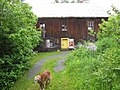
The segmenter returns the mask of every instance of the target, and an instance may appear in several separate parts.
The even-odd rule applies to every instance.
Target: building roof
[[[97,2],[91,2],[94,1],[95,0],[90,0],[92,1],[88,3],[71,3],[67,4],[69,3],[55,4],[43,4],[43,5],[39,3],[35,2],[31,4],[29,3],[32,7],[32,11],[38,16],[36,17],[42,17],[40,18],[45,17],[81,17],[79,18],[88,17],[109,17],[108,13],[106,12],[111,9],[112,8],[110,8],[112,4],[115,6],[117,5],[118,7],[120,4],[120,0],[113,0],[115,1],[118,3],[112,2],[112,0],[106,0],[107,1],[109,1],[105,3],[105,1],[103,2],[102,3],[103,0],[101,0],[101,2],[96,3]],[[118,9],[120,9],[119,7]]]

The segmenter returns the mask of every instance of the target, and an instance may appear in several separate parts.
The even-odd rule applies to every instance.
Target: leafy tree
[[[75,79],[71,82],[71,79],[67,79],[70,80],[70,81],[67,82],[73,83],[70,85],[73,85],[74,89],[79,90],[88,90],[89,87],[89,90],[119,90],[120,88],[120,50],[120,13],[119,13],[120,11],[118,10],[114,7],[112,12],[114,12],[108,19],[108,21],[104,21],[103,19],[103,23],[100,26],[100,31],[98,34],[97,48],[97,50],[95,51],[90,50],[85,47],[81,47],[70,54],[68,58],[67,59],[66,66],[67,70],[66,72],[67,77],[73,78]],[[77,83],[77,84],[74,83],[78,82]]]
[[[23,71],[29,68],[29,64],[28,62],[30,58],[33,53],[33,49],[36,47],[40,40],[40,35],[41,35],[40,31],[37,31],[35,26],[37,19],[37,18],[31,11],[31,7],[24,3],[23,3],[19,0],[0,0],[0,90],[4,89],[7,90],[8,90],[11,85],[15,83],[13,82],[16,80],[22,75]]]
[[[100,87],[102,86],[101,90],[118,90],[120,87],[120,83],[119,85],[120,81],[119,79],[120,75],[120,67],[119,69],[120,65],[120,54],[119,56],[120,52],[120,11],[118,10],[113,6],[112,7],[112,12],[109,12],[110,16],[111,15],[108,19],[108,21],[104,21],[103,19],[103,23],[100,26],[100,32],[98,34],[97,51],[99,55],[98,60],[99,60],[101,64],[100,64],[97,74],[99,75],[96,75],[95,79],[98,85],[99,83]]]
[[[101,50],[102,51],[106,49],[107,48],[114,47],[112,46],[117,47],[117,46],[120,47],[120,11],[118,10],[113,6],[111,7],[113,7],[112,12],[113,13],[109,12],[110,15],[111,13],[111,15],[108,19],[108,21],[103,20],[103,22],[100,26],[100,30],[97,36],[98,36],[98,42],[99,40],[98,45],[98,51]]]
[[[109,14],[112,16],[108,18],[108,21],[103,20],[103,22],[100,26],[100,32],[98,34],[98,39],[102,39],[106,37],[112,37],[110,38],[116,37],[116,39],[120,39],[120,11],[118,10],[113,6],[111,7],[113,8],[112,11],[109,11]]]

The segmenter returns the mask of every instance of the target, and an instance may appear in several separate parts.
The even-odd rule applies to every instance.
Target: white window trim
[[[46,25],[45,23],[40,23],[40,27],[43,31],[42,35],[44,39],[45,38],[46,30],[45,31]]]
[[[87,21],[87,24],[88,30],[94,30],[94,21]]]
[[[62,31],[67,31],[67,26],[63,24],[62,27]]]

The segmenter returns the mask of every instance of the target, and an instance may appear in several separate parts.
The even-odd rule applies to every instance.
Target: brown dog
[[[49,80],[50,84],[51,84],[50,80],[51,82],[51,75],[50,71],[46,70],[41,74],[36,76],[35,75],[34,82],[39,84],[40,86],[40,90],[44,90],[46,84],[47,86]]]

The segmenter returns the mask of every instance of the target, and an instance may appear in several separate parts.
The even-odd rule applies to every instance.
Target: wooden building
[[[81,17],[83,18],[77,17],[56,17],[52,18],[39,18],[39,19],[38,23],[40,24],[39,27],[43,28],[43,38],[47,38],[51,37],[57,39],[57,40],[60,45],[61,40],[60,42],[61,38],[70,38],[74,39],[76,45],[77,42],[81,42],[82,40],[86,40],[95,41],[96,39],[96,33],[97,33],[99,28],[99,24],[102,22],[101,19],[107,19],[107,17],[94,17],[96,18],[92,17],[91,18],[89,17],[83,17],[85,18]],[[94,32],[94,35],[89,34],[91,30]],[[43,27],[44,25],[44,29]],[[44,31],[45,29],[45,33]]]
[[[57,42],[56,43],[60,45],[61,45],[61,39],[64,38],[74,39],[75,46],[78,42],[82,42],[81,43],[85,40],[95,41],[97,39],[96,34],[97,34],[99,29],[99,25],[102,21],[102,19],[108,20],[106,19],[109,17],[106,10],[104,10],[104,8],[98,5],[91,3],[82,3],[80,4],[55,4],[50,6],[49,5],[50,9],[47,9],[41,10],[41,13],[38,12],[38,20],[37,27],[43,29],[43,38],[52,38],[56,39]],[[91,32],[92,34],[92,35],[90,34]],[[93,34],[94,32],[94,36]]]
[[[107,20],[109,16],[107,12],[109,10],[111,10],[111,5],[113,5],[117,7],[118,9],[120,2],[119,0],[102,0],[98,1],[94,0],[88,0],[87,2],[77,3],[63,3],[59,4],[51,3],[40,3],[41,0],[36,1],[28,0],[30,1],[24,0],[32,6],[32,10],[37,16],[38,17],[37,28],[42,28],[43,30],[42,35],[44,39],[48,42],[52,42],[47,39],[49,39],[53,40],[54,43],[48,44],[48,46],[52,46],[52,44],[57,44],[61,46],[62,44],[61,45],[62,40],[74,39],[74,43],[75,45],[79,42],[83,43],[82,42],[83,40],[87,40],[94,41],[97,39],[96,34],[98,33],[99,29],[99,25],[102,21],[100,20],[103,19]],[[94,33],[94,35],[89,34],[90,32]]]

